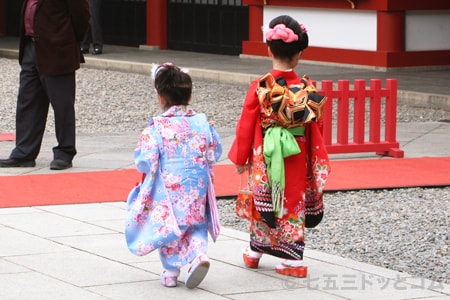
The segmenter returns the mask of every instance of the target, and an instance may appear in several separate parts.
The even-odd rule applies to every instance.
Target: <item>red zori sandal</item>
[[[244,264],[249,268],[258,268],[260,257],[261,259],[262,254],[263,253],[261,253],[251,250],[249,246],[248,246],[244,248],[243,252],[243,256]]]
[[[287,264],[283,263],[278,265],[275,268],[276,273],[278,273],[284,275],[302,278],[307,277],[307,269],[309,269],[305,266],[291,266]]]

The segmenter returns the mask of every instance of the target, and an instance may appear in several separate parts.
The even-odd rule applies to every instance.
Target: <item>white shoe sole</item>
[[[210,264],[211,263],[207,260],[206,260],[199,263],[195,266],[191,266],[192,270],[187,274],[185,282],[185,286],[190,289],[192,289],[196,287],[202,282],[209,270]]]

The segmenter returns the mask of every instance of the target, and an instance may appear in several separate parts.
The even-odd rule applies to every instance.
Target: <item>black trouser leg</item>
[[[76,135],[75,112],[74,103],[75,105],[75,72],[73,72],[68,74],[56,76],[42,76],[42,82],[45,89],[54,112],[56,137],[58,145],[53,148],[54,159],[59,159],[71,162],[76,153]]]
[[[24,56],[22,62],[20,76],[19,88],[16,111],[16,146],[9,157],[19,159],[35,159],[39,154],[43,136],[45,129],[49,106],[49,101],[41,83],[40,76],[36,68],[35,61],[34,43],[30,42],[25,46]]]

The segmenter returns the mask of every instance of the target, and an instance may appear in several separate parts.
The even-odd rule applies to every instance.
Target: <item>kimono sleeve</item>
[[[214,127],[210,123],[209,127],[210,131],[210,141],[208,147],[207,159],[210,164],[215,163],[218,161],[221,156],[223,151],[222,146],[219,135],[218,134]]]
[[[145,175],[143,182],[137,184],[129,193],[127,201],[127,207],[129,211],[135,204],[142,206],[147,202],[151,200],[151,193],[154,183],[156,175],[159,169],[160,159],[160,155],[159,146],[156,138],[154,137],[158,136],[153,127],[148,127],[141,135],[137,147],[134,152],[134,159],[137,170]]]
[[[159,160],[160,156],[158,140],[155,138],[159,135],[156,131],[154,127],[149,127],[142,133],[139,140],[138,145],[134,152],[134,160],[138,171],[142,173],[146,173],[148,175],[156,174],[155,173],[159,166]]]
[[[239,120],[236,126],[236,135],[227,157],[236,165],[242,165],[246,164],[251,156],[255,130],[255,126],[258,126],[258,122],[261,112],[261,108],[257,97],[256,90],[257,83],[255,80],[249,88]]]

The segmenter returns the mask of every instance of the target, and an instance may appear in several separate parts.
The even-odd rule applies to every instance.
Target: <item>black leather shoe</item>
[[[51,162],[50,167],[51,170],[62,170],[67,169],[72,167],[72,162],[62,160],[58,159],[56,159]]]
[[[84,54],[90,53],[89,52],[89,48],[81,48],[81,52]]]
[[[16,167],[35,167],[36,163],[35,164],[35,160],[21,159],[10,158],[6,159],[0,159],[0,166],[1,168]]]
[[[102,54],[102,49],[96,48],[92,51],[92,55],[98,55]]]

